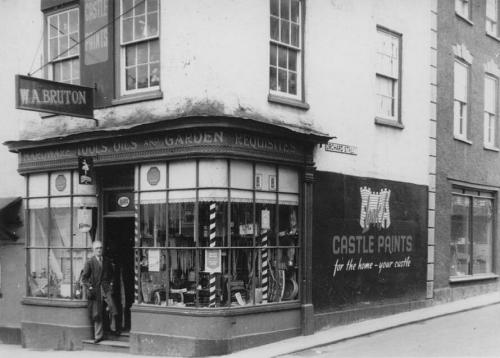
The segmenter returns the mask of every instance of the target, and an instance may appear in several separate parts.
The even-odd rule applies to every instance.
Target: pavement
[[[336,343],[363,336],[436,318],[500,303],[500,292],[490,293],[448,303],[439,304],[429,307],[354,323],[321,330],[312,335],[295,337],[277,342],[260,346],[218,357],[243,358],[268,358],[281,356],[304,350]],[[93,358],[103,357],[116,358],[123,358],[130,355],[122,353],[86,351],[38,351],[22,348],[18,345],[0,345],[0,357],[14,356],[18,358],[24,357],[31,358],[61,358],[65,357],[78,358],[88,357]],[[135,357],[148,357],[146,356],[132,355]]]

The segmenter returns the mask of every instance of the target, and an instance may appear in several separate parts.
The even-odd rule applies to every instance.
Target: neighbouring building
[[[222,354],[368,317],[430,305],[433,294],[434,230],[435,157],[435,75],[436,1],[266,0],[113,0],[40,0],[41,8],[25,15],[43,19],[43,62],[37,77],[93,88],[94,109],[91,118],[35,113],[25,122],[19,139],[5,144],[19,157],[18,170],[26,182],[23,252],[16,253],[18,262],[26,261],[25,290],[8,304],[23,307],[19,325],[23,346],[33,348],[82,349],[91,332],[86,298],[80,284],[80,274],[94,239],[100,239],[115,268],[114,294],[120,313],[119,326],[128,332],[130,353],[196,356]],[[69,103],[82,104],[88,99],[69,90],[43,89],[49,82],[41,82],[17,96],[21,105],[55,105],[61,113]]]
[[[499,264],[498,245],[499,229],[497,224],[499,216],[497,199],[500,185],[500,176],[497,169],[500,165],[498,129],[498,116],[500,63],[498,57],[500,46],[498,22],[499,16],[499,4],[497,0],[479,1],[449,1],[439,1],[437,56],[438,75],[437,100],[437,167],[434,294],[437,301],[447,301],[498,290],[498,270]]]

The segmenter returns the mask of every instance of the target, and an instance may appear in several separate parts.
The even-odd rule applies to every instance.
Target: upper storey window
[[[376,54],[377,58],[376,79],[376,116],[379,118],[389,120],[396,122],[401,122],[400,114],[400,99],[401,79],[400,58],[401,36],[393,32],[378,27],[377,32],[377,50]]]
[[[486,33],[494,36],[498,36],[498,0],[486,0]]]
[[[301,13],[302,3],[298,0],[270,0],[270,70],[269,74],[270,78],[270,93],[273,94],[300,100],[302,96],[301,82],[302,64],[301,58],[302,54],[301,38],[302,18]]]
[[[76,84],[80,84],[80,71],[79,48],[78,42],[79,40],[79,8],[70,9],[58,12],[47,17],[48,59],[51,64],[50,69],[49,77],[55,81]]]
[[[128,94],[146,91],[154,89],[159,89],[160,83],[160,55],[159,32],[159,0],[121,0],[122,15],[121,20],[121,83],[122,94]]]
[[[455,12],[460,16],[468,20],[471,20],[471,0],[455,0]]]
[[[468,114],[468,102],[469,70],[469,66],[465,63],[455,59],[454,68],[454,137],[460,139],[467,140]]]

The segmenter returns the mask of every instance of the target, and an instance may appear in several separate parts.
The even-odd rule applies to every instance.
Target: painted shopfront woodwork
[[[390,302],[396,300],[415,300],[425,298],[427,259],[426,210],[426,187],[412,184],[382,180],[362,178],[329,173],[318,173],[319,180],[316,186],[315,221],[319,224],[314,226],[315,238],[313,253],[313,301],[318,312],[344,309],[364,303],[377,304]],[[327,217],[321,213],[328,213]]]

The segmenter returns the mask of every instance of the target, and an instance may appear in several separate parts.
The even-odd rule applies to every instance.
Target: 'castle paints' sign
[[[45,80],[28,76],[16,75],[16,108],[20,109],[59,114],[88,118],[93,118],[93,90],[92,88]]]

